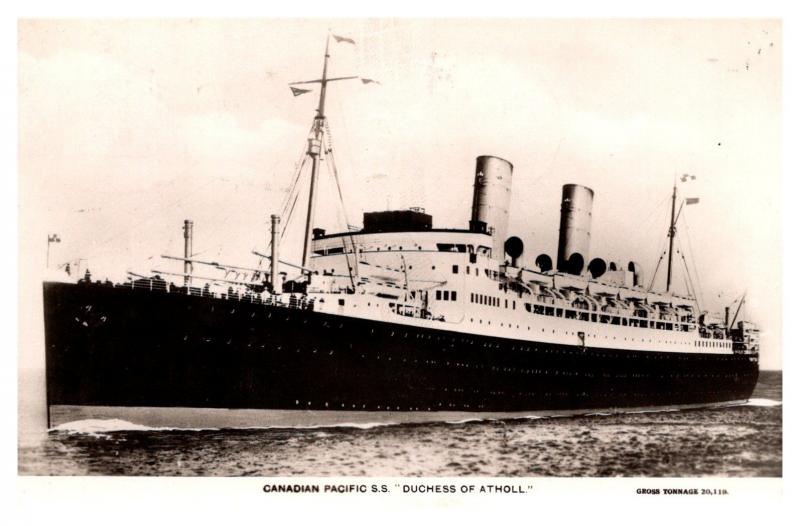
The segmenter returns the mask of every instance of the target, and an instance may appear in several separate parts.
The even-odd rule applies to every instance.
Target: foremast
[[[311,158],[312,164],[308,204],[305,227],[302,260],[301,266],[308,268],[310,255],[318,189],[319,171],[320,162],[324,153],[322,146],[322,140],[326,126],[325,105],[327,88],[327,84],[334,81],[360,78],[355,76],[328,78],[328,70],[330,42],[331,33],[328,33],[326,40],[322,77],[316,80],[295,82],[289,85],[320,83],[319,101],[313,125],[312,136],[308,141],[307,156]]]
[[[324,130],[325,118],[324,112],[327,83],[327,77],[328,63],[330,56],[329,52],[330,34],[327,35],[322,77],[319,81],[321,85],[317,113],[314,119],[313,136],[308,142],[307,155],[312,159],[312,165],[307,214],[306,219],[302,260],[302,266],[307,268],[311,250],[312,232],[315,214],[320,156],[322,155],[321,147],[322,131]]]

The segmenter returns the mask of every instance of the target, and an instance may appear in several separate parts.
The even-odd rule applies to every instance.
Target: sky
[[[363,75],[381,84],[346,81],[330,84],[327,109],[349,223],[359,225],[363,211],[420,206],[433,215],[435,227],[467,227],[476,156],[491,154],[514,163],[509,232],[525,241],[524,265],[531,266],[538,253],[556,254],[561,185],[574,182],[594,189],[591,257],[642,264],[648,281],[666,241],[672,183],[684,173],[697,178],[678,185],[679,196],[701,199],[682,212],[678,245],[698,275],[704,308],[717,312],[747,292],[746,314],[763,329],[762,368],[781,368],[781,97],[782,38],[780,22],[768,20],[575,20],[252,19],[248,20],[22,20],[18,27],[20,329],[22,342],[40,339],[40,285],[46,265],[47,235],[57,233],[62,243],[51,245],[50,267],[83,257],[96,277],[125,278],[126,271],[180,270],[158,256],[182,253],[182,220],[194,220],[196,256],[252,267],[258,261],[249,252],[266,248],[269,214],[279,212],[315,111],[316,92],[293,98],[288,82],[320,78],[326,32],[351,37],[357,44],[331,44],[331,76]],[[318,225],[333,231],[344,227],[330,175],[322,174]],[[40,355],[22,351],[20,366],[40,366]],[[300,249],[295,227],[287,238],[286,253]],[[664,288],[663,264],[653,288]],[[677,291],[683,292],[683,272],[676,271]]]

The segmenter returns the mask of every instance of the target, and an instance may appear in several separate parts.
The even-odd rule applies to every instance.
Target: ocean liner
[[[120,418],[140,424],[175,427],[243,427],[378,422],[414,422],[710,407],[743,403],[750,397],[758,377],[758,329],[735,314],[714,319],[700,310],[693,296],[671,292],[676,214],[676,191],[673,185],[665,292],[646,286],[640,266],[589,258],[594,191],[576,184],[564,184],[556,258],[541,254],[532,269],[521,265],[522,241],[507,233],[513,169],[511,162],[492,155],[477,156],[471,214],[465,228],[433,228],[432,216],[417,208],[364,213],[362,227],[329,234],[314,225],[321,164],[326,163],[337,178],[325,111],[326,90],[330,82],[362,77],[328,77],[328,45],[321,79],[291,84],[294,93],[305,92],[295,84],[319,84],[319,100],[302,165],[298,168],[288,202],[297,203],[300,174],[310,172],[301,262],[281,260],[281,241],[287,220],[271,215],[269,254],[254,252],[269,268],[244,268],[193,257],[193,222],[184,222],[184,256],[163,256],[182,265],[182,272],[155,271],[133,275],[125,282],[94,281],[88,271],[78,279],[51,280],[43,283],[48,426],[83,418]],[[225,277],[208,276],[224,270]]]

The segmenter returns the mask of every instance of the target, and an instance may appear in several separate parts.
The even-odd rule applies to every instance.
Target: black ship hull
[[[203,408],[211,410],[273,410],[324,415],[335,410],[359,413],[387,412],[420,414],[419,420],[434,420],[436,415],[473,413],[492,414],[567,414],[605,410],[710,406],[748,400],[758,379],[758,360],[746,355],[612,350],[504,339],[318,313],[311,310],[216,298],[97,284],[44,283],[47,407],[144,408]]]

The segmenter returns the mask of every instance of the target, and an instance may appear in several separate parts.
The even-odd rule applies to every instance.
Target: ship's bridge
[[[431,216],[418,209],[394,211],[370,212],[364,214],[364,228],[358,231],[327,234],[319,228],[315,230],[309,267],[317,273],[336,277],[345,281],[355,277],[376,276],[398,281],[441,282],[451,279],[454,273],[465,272],[467,265],[496,272],[498,268],[498,262],[492,259],[492,238],[488,233],[471,231],[466,229],[436,229],[432,227]]]

